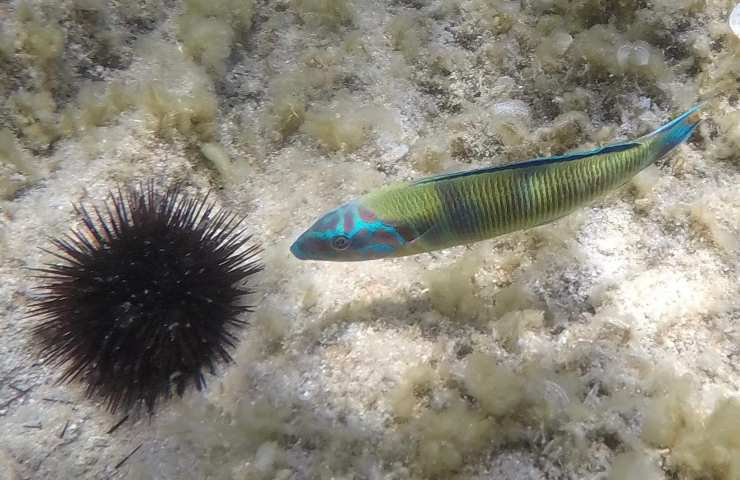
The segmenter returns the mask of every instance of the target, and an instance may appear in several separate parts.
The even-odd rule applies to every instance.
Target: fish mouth
[[[293,242],[293,243],[290,247],[290,252],[297,258],[301,260],[307,260],[308,258],[304,253],[301,248],[300,245],[300,238]]]

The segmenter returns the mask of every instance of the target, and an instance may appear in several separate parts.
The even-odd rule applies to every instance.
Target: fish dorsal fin
[[[544,158],[538,158],[518,163],[492,167],[488,167],[466,171],[449,173],[423,178],[412,182],[411,185],[421,185],[443,180],[447,180],[474,175],[490,173],[507,170],[512,170],[558,163],[571,161],[606,154],[625,151],[640,146],[642,143],[638,141],[630,141],[622,143],[609,145],[591,150]]]

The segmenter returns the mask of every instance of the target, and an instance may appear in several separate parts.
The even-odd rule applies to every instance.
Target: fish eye
[[[349,247],[351,242],[349,238],[343,235],[340,235],[332,239],[332,247],[337,250],[344,250]]]

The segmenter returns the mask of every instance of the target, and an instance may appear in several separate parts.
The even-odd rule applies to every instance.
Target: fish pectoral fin
[[[384,220],[384,223],[395,230],[403,239],[406,245],[412,246],[433,236],[438,230],[435,224],[420,230],[409,225],[408,222],[400,221]]]
[[[434,224],[428,228],[409,242],[408,246],[412,248],[417,248],[421,251],[427,250],[428,248],[438,244],[439,237],[442,230],[439,225]]]

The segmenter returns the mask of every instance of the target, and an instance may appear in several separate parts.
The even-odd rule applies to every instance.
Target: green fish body
[[[561,217],[626,183],[634,176],[688,138],[700,122],[698,105],[657,130],[636,140],[560,156],[532,160],[516,164],[441,175],[389,186],[367,194],[325,214],[294,243],[291,250],[299,259],[352,261],[411,255],[480,241],[518,230],[545,224]]]

